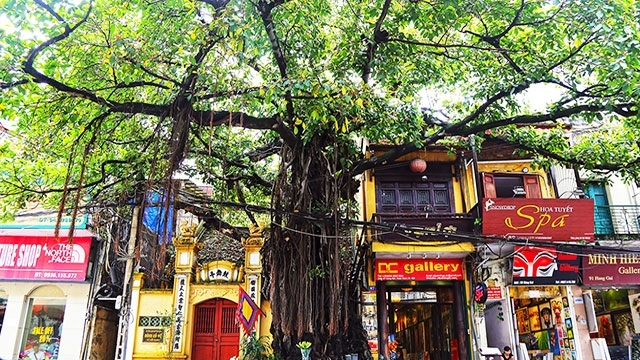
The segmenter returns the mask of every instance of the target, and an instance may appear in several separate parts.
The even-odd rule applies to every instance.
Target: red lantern
[[[421,173],[425,171],[427,167],[427,162],[423,159],[419,158],[415,158],[417,159],[412,160],[409,165],[411,171],[415,173]]]

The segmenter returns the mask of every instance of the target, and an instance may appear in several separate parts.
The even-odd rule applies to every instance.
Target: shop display
[[[575,342],[573,338],[573,330],[567,297],[563,296],[564,288],[551,286],[531,286],[529,287],[515,287],[511,289],[511,294],[514,298],[514,304],[520,343],[525,345],[530,356],[539,356],[550,353],[558,360],[572,360],[571,345],[573,344],[575,351]]]

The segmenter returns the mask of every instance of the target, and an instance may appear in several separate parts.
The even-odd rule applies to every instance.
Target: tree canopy
[[[463,147],[471,134],[478,139],[499,139],[540,155],[540,159],[605,171],[618,171],[628,179],[635,179],[640,171],[638,96],[640,33],[636,1],[454,0],[302,0],[298,1],[170,0],[99,1],[81,0],[0,0],[0,121],[11,130],[0,150],[0,193],[4,218],[34,199],[60,208],[86,203],[96,211],[125,204],[142,188],[161,186],[178,170],[213,185],[215,201],[199,205],[199,211],[220,228],[256,221],[253,211],[268,211],[272,237],[266,248],[268,297],[273,301],[275,349],[284,355],[293,354],[291,341],[309,334],[342,345],[348,322],[348,295],[340,262],[344,220],[349,217],[358,174],[429,145],[448,140]],[[396,145],[389,153],[365,157],[362,140]],[[564,130],[570,123],[588,127],[569,143]],[[304,276],[281,272],[284,264],[303,270]],[[549,95],[546,103],[535,107],[531,100],[541,93]],[[543,124],[556,130],[538,131],[534,126]],[[284,295],[282,288],[293,284],[297,289]],[[341,300],[325,306],[323,300],[332,297]],[[331,356],[326,348],[315,348],[322,355]],[[249,203],[254,207],[221,205]]]

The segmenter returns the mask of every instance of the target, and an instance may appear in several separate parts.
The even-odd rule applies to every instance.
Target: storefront
[[[61,238],[55,239],[53,230],[0,229],[0,293],[3,317],[0,335],[0,358],[13,359],[27,355],[37,349],[52,360],[76,360],[81,358],[85,339],[85,327],[90,296],[91,285],[89,280],[92,251],[92,234],[85,230],[76,230],[71,240],[64,235],[65,231],[61,230]]]
[[[469,336],[467,332],[469,326],[467,312],[469,302],[466,290],[467,279],[464,259],[465,253],[448,253],[456,258],[442,258],[439,253],[424,253],[416,258],[380,258],[375,260],[376,293],[365,296],[364,316],[365,328],[368,332],[372,349],[377,349],[380,343],[379,354],[391,359],[416,360],[456,360],[469,358],[468,348]],[[371,335],[378,335],[376,339]]]
[[[577,339],[576,319],[572,304],[573,297],[570,285],[578,284],[579,264],[579,259],[578,255],[551,247],[535,247],[519,246],[514,249],[515,253],[513,263],[513,279],[512,284],[509,288],[509,295],[512,300],[518,346],[518,353],[522,355],[525,351],[531,358],[542,357],[565,360],[575,360],[579,358],[580,345]]]
[[[640,334],[640,249],[628,249],[628,252],[606,252],[590,253],[583,257],[582,262],[583,293],[589,326],[589,330],[593,337],[601,338],[605,341],[612,360],[618,360],[629,359],[630,348],[634,337]]]
[[[593,201],[589,199],[488,198],[483,199],[483,235],[510,238],[521,245],[510,246],[511,253],[502,253],[503,269],[509,269],[511,279],[507,279],[507,305],[513,326],[513,340],[506,345],[514,345],[516,358],[538,358],[562,360],[582,359],[588,350],[588,334],[584,317],[584,308],[579,284],[580,252],[570,246],[574,242],[593,242]],[[487,328],[488,343],[496,347],[493,335]]]

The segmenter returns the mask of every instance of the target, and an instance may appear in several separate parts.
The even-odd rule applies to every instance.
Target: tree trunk
[[[274,213],[270,238],[265,245],[265,297],[270,300],[273,315],[271,331],[274,338],[272,345],[275,351],[285,359],[301,359],[301,352],[295,345],[300,341],[310,341],[312,345],[311,358],[341,358],[349,350],[349,319],[362,329],[355,306],[349,306],[349,294],[354,292],[349,287],[348,277],[353,247],[349,231],[340,228],[340,195],[351,183],[346,176],[335,176],[339,161],[340,151],[324,151],[328,148],[338,148],[321,137],[317,136],[303,147],[295,149],[284,147],[282,155],[282,164],[274,190],[273,203]],[[364,335],[356,330],[350,333]]]

